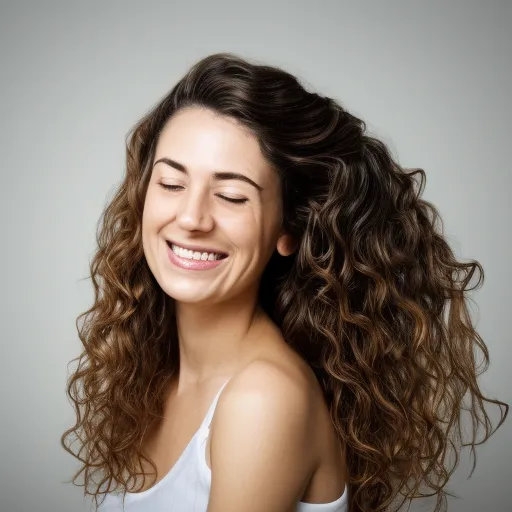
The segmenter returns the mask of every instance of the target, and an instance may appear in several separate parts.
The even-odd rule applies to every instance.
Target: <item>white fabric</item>
[[[227,382],[225,382],[216,395],[202,423],[172,469],[153,487],[140,493],[127,493],[125,499],[123,510],[122,503],[122,495],[108,494],[99,508],[99,512],[206,512],[208,503],[211,480],[211,471],[206,462],[205,455],[205,447],[213,414],[220,395]],[[296,512],[348,512],[346,488],[341,497],[334,502],[318,504],[298,502]]]

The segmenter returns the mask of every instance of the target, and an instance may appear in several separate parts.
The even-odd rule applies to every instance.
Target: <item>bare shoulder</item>
[[[259,359],[250,363],[241,371],[232,377],[220,397],[215,414],[220,418],[231,413],[239,415],[239,411],[246,413],[255,410],[277,413],[274,421],[288,422],[292,420],[296,422],[300,421],[306,429],[311,422],[316,405],[314,395],[311,389],[311,385],[306,375],[299,371],[294,371],[281,364],[277,364],[270,360]]]
[[[284,421],[288,421],[288,414],[297,414],[296,420],[302,419],[306,427],[311,429],[318,418],[318,408],[322,393],[310,366],[288,347],[281,347],[275,351],[254,360],[232,378],[221,395],[218,406],[221,415],[224,408],[223,405],[228,402],[233,403],[239,399],[243,407],[251,406],[248,397],[255,401],[259,401],[263,407],[276,407],[284,412],[277,417]]]
[[[288,510],[299,500],[308,484],[316,464],[316,453],[311,448],[311,438],[315,427],[314,414],[316,404],[307,378],[289,368],[271,360],[259,359],[253,361],[231,379],[221,394],[211,426],[210,452],[212,476],[209,511],[224,510],[239,510],[242,505],[247,508],[249,503],[256,510]]]
[[[219,401],[219,405],[233,397],[241,394],[245,396],[249,395],[263,399],[270,403],[279,403],[291,401],[297,407],[305,408],[311,412],[314,402],[310,381],[304,371],[298,368],[294,369],[287,365],[267,359],[260,359],[253,361],[237,374],[233,376],[223,392]]]

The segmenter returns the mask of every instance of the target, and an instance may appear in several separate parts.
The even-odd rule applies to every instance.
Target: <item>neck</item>
[[[197,386],[211,379],[219,378],[228,379],[245,362],[249,360],[250,355],[256,352],[258,340],[257,334],[265,322],[266,315],[257,304],[257,297],[245,298],[240,297],[224,302],[208,306],[188,303],[176,302],[176,315],[179,343],[180,366],[178,387],[185,388],[191,386]]]

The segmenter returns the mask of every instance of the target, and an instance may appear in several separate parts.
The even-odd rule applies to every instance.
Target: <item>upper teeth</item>
[[[208,260],[212,261],[213,260],[220,259],[222,255],[218,253],[211,253],[194,251],[183,248],[173,244],[171,246],[174,253],[183,258],[189,259],[200,260]]]

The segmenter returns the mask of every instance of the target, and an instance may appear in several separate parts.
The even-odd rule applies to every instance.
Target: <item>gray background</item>
[[[510,323],[511,247],[511,202],[510,135],[512,76],[510,67],[512,12],[510,1],[399,2],[395,1],[211,1],[152,2],[104,1],[1,2],[0,19],[0,110],[2,251],[1,366],[0,508],[2,512],[86,511],[89,507],[79,488],[63,484],[79,466],[59,446],[59,436],[75,419],[64,393],[68,362],[80,351],[74,318],[91,304],[92,292],[87,265],[94,251],[96,222],[124,170],[124,138],[130,126],[180,78],[191,64],[210,53],[226,50],[283,67],[303,78],[308,86],[339,99],[350,111],[366,120],[372,132],[387,141],[402,165],[427,170],[426,198],[438,205],[445,222],[446,233],[459,257],[479,259],[487,273],[484,287],[474,295],[479,331],[490,348],[491,366],[480,382],[486,392],[512,404]],[[449,511],[510,511],[512,436],[512,419],[479,451],[477,469],[470,481],[467,456],[449,487],[462,498],[449,500]],[[411,509],[430,510],[428,501]]]

